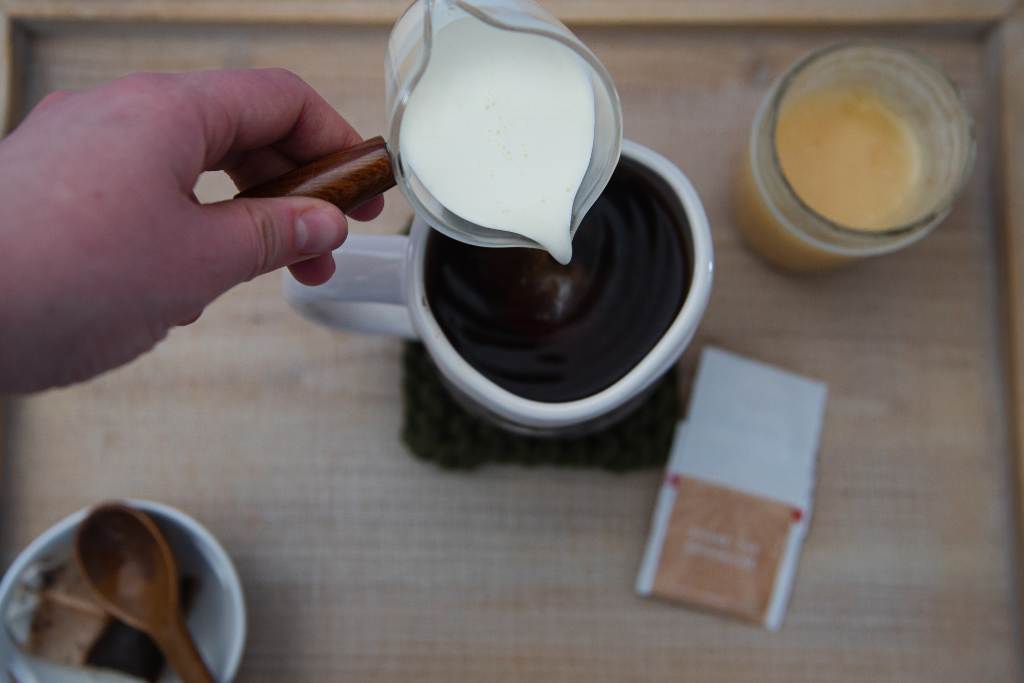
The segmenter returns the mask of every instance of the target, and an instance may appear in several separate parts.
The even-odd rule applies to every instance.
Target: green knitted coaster
[[[403,440],[416,457],[450,469],[472,469],[487,463],[508,463],[532,466],[541,465],[601,468],[616,471],[623,471],[662,466],[666,462],[680,410],[676,372],[668,372],[648,397],[629,416],[601,431],[581,437],[530,437],[510,433],[466,412],[450,395],[422,344],[406,343],[403,355],[403,391],[404,411]]]

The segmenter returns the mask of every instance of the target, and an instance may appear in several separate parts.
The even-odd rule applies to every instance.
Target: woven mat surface
[[[403,440],[415,456],[446,468],[469,469],[488,463],[507,463],[601,468],[618,472],[660,466],[666,461],[680,407],[677,376],[674,371],[667,374],[648,397],[628,416],[603,430],[589,435],[569,438],[531,437],[513,434],[469,413],[456,402],[442,382],[436,368],[422,344],[408,343],[403,350],[403,397],[404,407]]]

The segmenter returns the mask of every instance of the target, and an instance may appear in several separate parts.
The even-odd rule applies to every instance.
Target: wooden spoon
[[[153,638],[168,662],[184,683],[215,683],[213,678],[196,648],[180,611],[179,594],[180,581],[176,561],[165,538],[151,518],[142,512],[122,504],[114,503],[96,507],[79,526],[75,541],[75,560],[81,573],[101,607],[111,615]]]

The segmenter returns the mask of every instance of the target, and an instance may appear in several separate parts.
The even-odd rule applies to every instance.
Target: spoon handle
[[[343,211],[347,211],[395,186],[396,180],[385,140],[379,136],[355,146],[328,155],[273,179],[239,193],[239,198],[256,197],[306,196],[324,200],[335,205]]]
[[[160,648],[171,668],[176,672],[183,683],[216,683],[197,648],[186,625],[180,616],[175,621],[159,639]]]

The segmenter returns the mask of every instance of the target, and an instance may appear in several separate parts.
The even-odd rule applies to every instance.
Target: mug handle
[[[285,269],[284,274],[284,295],[287,301],[302,314],[313,321],[335,329],[413,339],[418,338],[407,307],[405,292],[409,238],[402,235],[360,235],[352,234],[343,246],[333,252],[336,268],[335,274],[324,284],[312,287],[301,284]]]

